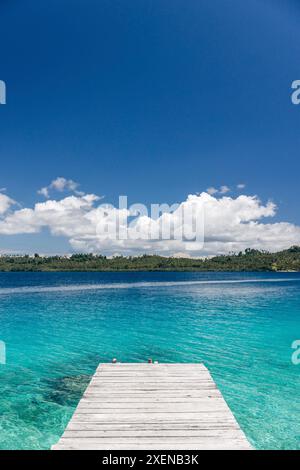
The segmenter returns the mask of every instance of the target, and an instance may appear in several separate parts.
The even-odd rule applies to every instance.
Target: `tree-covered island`
[[[252,249],[247,249],[243,252],[227,255],[222,255],[206,258],[198,259],[179,257],[166,257],[155,255],[129,256],[129,257],[122,256],[108,257],[102,255],[88,254],[74,254],[70,256],[41,256],[37,254],[33,256],[25,255],[2,255],[0,258],[0,271],[4,272],[33,271],[39,272],[62,271],[232,271],[236,272],[259,271],[300,271],[300,246],[294,246],[289,249],[274,253]]]

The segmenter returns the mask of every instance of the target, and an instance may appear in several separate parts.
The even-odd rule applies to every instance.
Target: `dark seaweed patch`
[[[45,391],[44,398],[47,401],[51,401],[63,406],[75,406],[80,398],[84,392],[91,378],[90,376],[85,374],[80,374],[82,375],[60,377],[52,379],[46,379],[45,382],[46,382],[48,391]]]

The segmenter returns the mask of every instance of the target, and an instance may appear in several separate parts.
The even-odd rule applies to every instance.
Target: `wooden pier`
[[[51,449],[60,450],[77,450],[84,449],[107,450],[136,450],[140,449],[151,450],[160,450],[251,449],[250,445],[205,366],[201,364],[172,364],[124,363],[108,364],[100,364],[80,402],[62,437]]]

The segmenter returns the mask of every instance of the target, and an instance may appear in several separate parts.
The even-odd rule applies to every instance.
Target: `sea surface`
[[[6,364],[0,364],[0,449],[47,449],[59,439],[99,362],[111,361],[114,356],[124,362],[144,362],[150,357],[161,362],[203,362],[209,369],[243,430],[254,447],[260,449],[300,449],[300,366],[292,363],[292,342],[300,338],[300,274],[294,273],[141,273],[0,273],[0,340],[6,344]]]

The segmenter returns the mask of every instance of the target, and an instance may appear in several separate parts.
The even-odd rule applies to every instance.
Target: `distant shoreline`
[[[164,270],[160,269],[152,270],[140,269],[142,270],[30,270],[0,270],[0,274],[5,273],[152,273],[161,273],[165,272],[174,273],[178,272],[179,273],[277,273],[281,274],[288,273],[300,273],[300,271],[281,271],[259,270],[226,270],[222,271],[212,270],[201,270],[193,269],[195,270],[183,269],[179,270],[174,269]]]
[[[284,270],[254,269],[238,270],[228,269],[222,270],[196,269],[175,269],[144,269],[139,269],[64,269],[31,269],[33,270],[25,269],[20,269],[0,270],[0,273],[74,273],[72,272],[81,273],[138,273],[148,273],[155,272],[159,273],[168,272],[172,273],[176,272],[197,273],[275,273],[279,274],[290,273],[300,273],[300,270]]]
[[[0,272],[271,272],[286,273],[300,272],[300,247],[294,246],[289,249],[273,253],[251,249],[247,249],[243,252],[200,259],[167,257],[155,255],[145,255],[133,257],[117,256],[110,258],[102,255],[86,254],[75,254],[69,257],[59,256],[51,256],[45,257],[37,254],[33,256],[25,255],[20,256],[4,255],[0,256]]]

